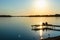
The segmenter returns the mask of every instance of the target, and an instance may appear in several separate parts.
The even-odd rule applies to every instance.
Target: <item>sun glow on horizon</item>
[[[43,14],[47,13],[48,7],[48,5],[47,0],[35,0],[33,4],[33,8],[34,10],[33,11],[36,15]]]
[[[35,9],[39,10],[38,9],[40,10],[41,8],[41,10],[46,8],[47,4],[46,0],[35,0],[34,3],[34,4]]]

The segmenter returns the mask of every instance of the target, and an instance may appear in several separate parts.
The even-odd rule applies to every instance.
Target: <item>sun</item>
[[[35,0],[34,5],[35,9],[45,9],[47,5],[47,4],[46,0]]]
[[[49,14],[47,12],[49,5],[48,6],[48,1],[46,0],[34,0],[32,6],[33,11],[31,12],[34,13],[36,15],[40,15]]]

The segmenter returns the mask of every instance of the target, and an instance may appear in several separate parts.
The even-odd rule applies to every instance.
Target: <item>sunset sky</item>
[[[50,14],[59,14],[60,12],[60,0],[0,0],[0,15],[33,15],[33,14],[37,15],[41,15]]]

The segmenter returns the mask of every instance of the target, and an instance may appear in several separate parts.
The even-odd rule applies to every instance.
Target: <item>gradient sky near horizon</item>
[[[35,0],[0,0],[0,15],[27,15],[31,14],[29,15],[34,14],[40,15],[43,14],[59,14],[60,12],[60,0],[42,0],[44,1],[38,0],[39,1]],[[40,4],[41,1],[42,4]],[[43,3],[44,3],[44,4],[43,5]],[[46,4],[45,5],[45,3],[46,3]],[[45,8],[45,6],[46,6],[46,7]],[[41,7],[43,8],[40,8]]]

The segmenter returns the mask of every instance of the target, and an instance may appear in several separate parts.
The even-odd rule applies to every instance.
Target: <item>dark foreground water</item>
[[[60,17],[35,17],[37,18],[33,17],[35,18],[30,17],[32,18],[26,17],[14,17],[8,18],[10,17],[4,18],[6,17],[2,18],[1,16],[0,21],[0,40],[38,40],[46,38],[51,37],[59,36],[60,35],[60,31],[47,30],[46,32],[46,30],[42,31],[44,30],[34,31],[30,29],[32,29],[31,25],[37,24],[41,24],[43,22],[47,22],[54,25],[60,25]],[[54,28],[56,29],[60,29],[59,27]],[[50,36],[49,37],[49,35],[50,35]]]

